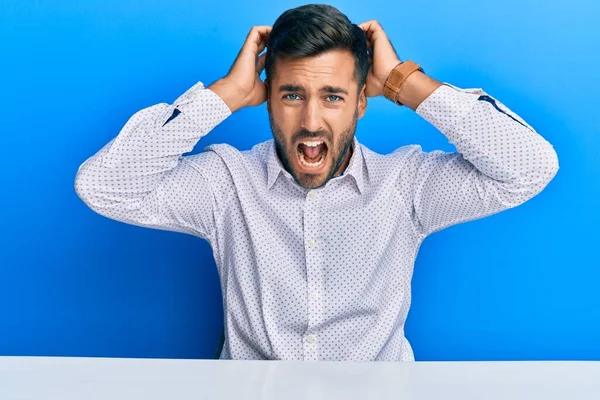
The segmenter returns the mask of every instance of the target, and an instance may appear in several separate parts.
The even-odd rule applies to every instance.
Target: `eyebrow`
[[[304,93],[305,91],[304,87],[300,85],[287,84],[279,86],[279,92],[285,91],[296,92],[300,92]],[[336,94],[341,93],[348,95],[348,92],[344,89],[340,87],[336,87],[329,85],[321,87],[320,91],[323,92],[332,93]]]

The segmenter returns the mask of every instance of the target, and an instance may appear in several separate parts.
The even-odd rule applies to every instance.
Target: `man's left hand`
[[[384,84],[393,69],[401,62],[397,55],[393,46],[378,21],[374,20],[370,20],[357,25],[365,32],[369,54],[369,69],[366,82],[366,97],[374,97],[383,95],[383,90]]]

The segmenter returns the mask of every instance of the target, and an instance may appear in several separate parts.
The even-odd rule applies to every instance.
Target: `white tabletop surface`
[[[536,399],[551,400],[600,399],[600,362],[573,361],[475,362],[424,362],[402,363],[398,362],[260,361],[99,358],[55,357],[0,357],[0,400],[47,400],[142,399],[146,400],[165,399],[245,399],[326,400],[341,399],[434,399],[455,400]]]

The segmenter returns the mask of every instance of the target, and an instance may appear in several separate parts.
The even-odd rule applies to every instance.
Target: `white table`
[[[309,400],[394,399],[494,400],[499,399],[555,400],[600,399],[600,362],[560,362],[556,361],[496,362],[423,362],[405,363],[383,362],[335,362],[192,360],[54,357],[0,357],[0,400],[47,400],[142,399],[146,400],[259,399]]]

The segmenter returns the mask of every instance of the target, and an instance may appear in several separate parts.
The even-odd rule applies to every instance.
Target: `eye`
[[[299,97],[297,96],[299,95],[295,94],[291,93],[293,94],[287,94],[283,96],[285,98],[283,99],[296,100],[288,97],[290,96],[295,96]]]
[[[342,100],[343,99],[339,96],[335,95],[331,95],[327,96],[328,99],[332,98],[334,98],[338,99],[330,102],[337,102]]]

